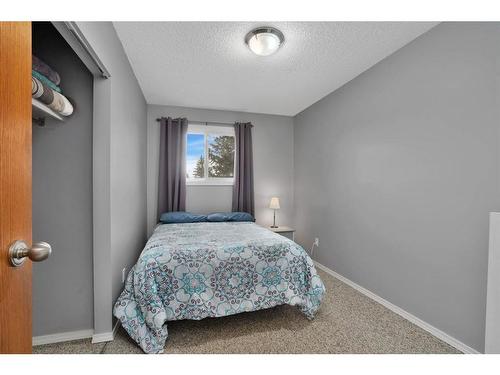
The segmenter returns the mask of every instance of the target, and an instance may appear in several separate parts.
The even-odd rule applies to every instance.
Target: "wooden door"
[[[31,156],[32,152],[31,91],[31,22],[0,22],[0,353],[31,353],[32,345],[31,281],[31,262],[27,261],[20,267],[11,267],[8,257],[8,247],[16,240],[22,240],[31,245],[32,205],[32,183]]]

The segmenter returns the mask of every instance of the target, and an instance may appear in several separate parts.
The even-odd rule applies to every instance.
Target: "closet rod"
[[[232,123],[226,122],[222,122],[204,121],[194,121],[188,120],[189,125],[190,124],[207,125],[215,125],[230,126],[234,126],[235,122],[230,122]],[[161,121],[161,118],[157,118],[156,121],[159,122]],[[253,128],[253,125],[252,126]]]

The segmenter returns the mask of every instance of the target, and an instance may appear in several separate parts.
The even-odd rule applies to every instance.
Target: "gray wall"
[[[283,225],[292,224],[293,218],[293,121],[291,117],[214,110],[148,105],[148,230],[150,234],[156,224],[159,139],[159,128],[156,118],[163,116],[178,117],[182,116],[195,121],[220,121],[224,122],[249,121],[254,124],[253,134],[256,221],[264,225],[272,224],[272,210],[268,209],[269,203],[272,196],[280,197],[281,209],[278,213],[278,222]],[[232,199],[232,186],[187,186],[187,210],[199,213],[206,213],[216,211],[230,211]]]
[[[98,193],[99,197],[95,198],[98,211],[94,216],[95,241],[94,246],[94,271],[95,333],[106,333],[112,331],[112,306],[122,289],[121,270],[125,267],[129,270],[136,260],[146,242],[146,169],[147,163],[146,102],[121,44],[111,22],[78,22],[79,27],[110,73],[110,80],[96,80],[94,96],[100,100],[94,102],[95,111],[94,119],[99,122],[97,130],[99,137],[94,143],[94,176],[98,176],[98,180],[94,187],[94,193]]]
[[[436,27],[295,117],[295,203],[297,240],[308,248],[316,235],[321,241],[315,256],[318,261],[479,351],[484,349],[485,305],[488,239],[488,212],[500,210],[499,181],[498,63],[500,56],[500,24],[448,23]]]
[[[33,332],[34,336],[93,328],[92,235],[92,76],[77,56],[49,23],[36,26],[33,35],[34,53],[60,72],[62,92],[74,103],[75,112],[64,123],[48,119],[44,128],[33,126],[33,241],[41,240],[49,242],[53,248],[53,253],[49,259],[41,263],[35,263],[33,267]]]

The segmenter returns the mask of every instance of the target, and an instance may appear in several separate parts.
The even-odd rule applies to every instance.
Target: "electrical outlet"
[[[317,236],[314,240],[314,245],[319,247],[319,239]]]
[[[122,283],[126,282],[125,281],[126,275],[126,267],[122,269]]]

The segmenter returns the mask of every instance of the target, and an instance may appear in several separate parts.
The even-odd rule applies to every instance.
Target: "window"
[[[235,142],[234,129],[230,127],[198,125],[190,124],[187,131],[186,163],[187,185],[232,185],[234,180],[234,166]]]

